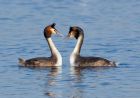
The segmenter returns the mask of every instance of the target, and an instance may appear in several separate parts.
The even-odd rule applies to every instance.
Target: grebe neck
[[[80,55],[80,51],[83,43],[84,37],[83,32],[81,32],[79,36],[75,47],[72,53],[73,54]]]
[[[56,57],[57,61],[57,65],[60,65],[58,66],[62,65],[62,59],[61,55],[53,42],[51,38],[52,37],[46,38],[47,41],[51,52],[51,56],[54,57]]]

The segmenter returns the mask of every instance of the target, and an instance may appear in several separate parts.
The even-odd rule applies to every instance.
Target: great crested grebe
[[[62,64],[62,59],[61,55],[53,42],[51,38],[51,35],[54,34],[58,34],[59,32],[55,29],[55,25],[57,24],[54,23],[50,25],[46,27],[45,27],[44,31],[44,35],[47,41],[51,52],[51,56],[49,57],[38,57],[26,60],[19,58],[19,63],[24,66],[35,67],[46,67],[61,66]]]
[[[70,62],[71,66],[82,67],[91,67],[89,66],[93,67],[97,67],[100,66],[98,67],[107,66],[116,66],[115,62],[114,61],[110,61],[106,59],[99,57],[84,57],[80,56],[80,52],[82,44],[83,44],[84,36],[84,32],[80,27],[74,26],[72,27],[70,27],[69,32],[67,36],[69,38],[76,38],[77,40],[76,46],[75,47],[73,51],[70,56]]]

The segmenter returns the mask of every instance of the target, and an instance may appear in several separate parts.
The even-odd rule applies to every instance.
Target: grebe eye
[[[53,31],[56,32],[55,28]]]

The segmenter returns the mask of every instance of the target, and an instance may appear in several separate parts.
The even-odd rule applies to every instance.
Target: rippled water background
[[[140,98],[140,0],[0,0],[0,97],[3,98]],[[50,69],[46,68],[44,69],[38,68],[34,69],[30,68],[20,68],[18,64],[18,57],[29,58],[41,56],[49,56],[50,52],[42,32],[43,32],[44,27],[52,22],[56,22],[57,24],[56,28],[65,35],[67,34],[69,27],[75,25],[79,26],[83,28],[85,32],[85,37],[84,44],[82,50],[82,55],[88,55],[105,57],[106,58],[117,61],[120,65],[116,68],[105,68],[83,69],[74,69],[70,67],[69,62],[69,56],[75,45],[76,41],[74,40],[65,40],[62,38],[55,36],[53,38],[54,41],[61,53],[63,57],[63,67],[58,69]]]

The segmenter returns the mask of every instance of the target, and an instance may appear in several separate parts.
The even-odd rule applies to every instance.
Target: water
[[[140,69],[140,39],[140,1],[138,0],[70,0],[21,0],[0,0],[0,97],[3,98],[71,98],[136,98],[140,98]],[[50,52],[47,44],[45,40],[42,32],[44,27],[52,22],[56,22],[57,24],[56,28],[66,36],[70,26],[77,25],[83,28],[85,32],[85,38],[81,54],[90,56],[91,55],[104,57],[113,60],[117,61],[120,65],[116,68],[105,68],[83,69],[75,69],[70,67],[69,60],[69,56],[75,45],[76,41],[72,40],[67,41],[57,36],[53,36],[53,40],[60,51],[63,57],[63,64],[62,68],[55,69],[47,68],[43,69],[39,68],[19,68],[17,57],[29,58],[41,56],[49,56]]]

